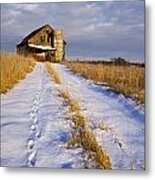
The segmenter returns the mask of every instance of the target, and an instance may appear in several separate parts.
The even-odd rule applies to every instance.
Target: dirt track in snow
[[[26,78],[16,85],[12,90],[2,97],[1,106],[1,156],[1,166],[15,166],[38,167],[69,168],[83,168],[82,149],[67,149],[66,144],[71,135],[71,127],[67,120],[66,107],[64,107],[62,101],[57,94],[56,85],[52,82],[50,80],[46,70],[45,65],[38,62],[32,73],[28,74]],[[94,133],[98,141],[109,153],[112,160],[113,169],[142,169],[144,165],[144,111],[142,107],[138,106],[131,100],[126,98],[122,95],[117,94],[106,87],[97,85],[93,82],[85,79],[80,76],[74,74],[67,69],[63,65],[55,64],[54,67],[61,75],[63,88],[71,92],[74,97],[78,99],[84,114],[89,120]],[[104,125],[107,128],[100,128]]]

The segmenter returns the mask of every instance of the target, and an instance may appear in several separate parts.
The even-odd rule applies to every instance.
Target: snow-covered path
[[[67,149],[66,146],[67,142],[71,135],[71,128],[68,120],[68,116],[66,112],[67,108],[63,104],[62,99],[58,96],[55,84],[50,80],[44,64],[40,63],[37,63],[32,73],[28,74],[25,79],[21,81],[11,90],[7,94],[2,96],[1,103],[1,166],[36,167],[70,168],[83,168],[83,153],[80,148],[72,149]],[[88,119],[95,135],[98,141],[109,153],[112,161],[112,169],[140,169],[144,168],[144,110],[141,106],[137,106],[132,100],[126,98],[122,95],[114,92],[108,87],[96,85],[93,81],[87,80],[79,75],[75,75],[64,66],[59,64],[54,64],[54,68],[61,74],[62,82],[62,88],[67,89],[74,97],[78,99],[84,114]]]
[[[65,107],[62,104],[62,100],[57,96],[57,92],[54,84],[50,80],[48,75],[46,71],[45,65],[41,63],[37,63],[35,67],[33,72],[27,75],[26,78],[19,83],[9,92],[5,95],[2,96],[1,103],[1,166],[36,167],[42,167],[65,168],[70,167],[75,168],[82,167],[81,151],[80,149],[72,150],[66,148],[66,143],[68,139],[71,135],[71,131],[69,123],[66,119]]]
[[[122,94],[118,94],[113,91],[108,87],[96,85],[94,82],[87,80],[80,76],[74,74],[70,71],[64,66],[59,64],[55,64],[54,67],[61,74],[62,82],[62,86],[70,92],[72,93],[72,95],[78,99],[80,103],[85,116],[89,119],[90,123],[99,143],[109,152],[112,162],[112,169],[144,169],[144,111],[143,107],[137,105],[130,99],[125,98]]]

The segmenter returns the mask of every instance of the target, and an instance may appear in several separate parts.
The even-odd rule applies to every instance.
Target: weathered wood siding
[[[18,46],[17,49],[17,53],[21,55],[28,56],[30,51],[29,52],[29,48],[27,44],[22,45],[24,46]]]
[[[28,40],[28,43],[39,45],[52,46],[54,45],[53,40],[54,42],[54,30],[48,26],[47,26],[41,30],[36,34]]]
[[[30,34],[24,42],[17,46],[17,53],[25,55],[25,56],[30,55],[34,55],[40,59],[42,58],[48,60],[59,62],[65,59],[65,44],[67,43],[64,43],[63,31],[61,30],[56,30],[52,29],[49,25],[47,25],[45,26],[36,32],[35,31]],[[53,48],[55,48],[55,50],[44,50],[31,47],[28,46],[28,44],[40,45],[45,46],[49,46]]]

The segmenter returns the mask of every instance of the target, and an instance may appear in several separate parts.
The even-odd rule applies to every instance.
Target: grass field
[[[36,62],[32,59],[34,58],[26,58],[22,56],[20,56],[14,53],[9,53],[1,52],[0,55],[1,59],[0,57],[1,63],[0,61],[1,79],[1,85],[0,94],[5,93],[15,85],[19,80],[24,78],[26,75],[26,73],[31,72],[35,63]]]
[[[79,73],[86,78],[93,80],[98,83],[105,83],[109,86],[113,88],[117,91],[122,93],[125,95],[133,97],[138,103],[144,103],[144,67],[140,67],[131,65],[126,66],[116,65],[106,65],[101,63],[97,64],[90,63],[70,62],[65,62],[65,65],[72,70],[77,73]]]

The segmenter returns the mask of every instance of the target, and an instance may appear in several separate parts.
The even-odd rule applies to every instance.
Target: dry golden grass
[[[63,98],[67,103],[69,107],[71,112],[73,113],[71,117],[71,120],[74,124],[74,128],[75,130],[73,134],[72,132],[72,137],[69,141],[68,143],[68,147],[74,147],[75,145],[80,146],[88,153],[90,158],[94,160],[97,168],[107,169],[111,169],[111,165],[110,158],[107,152],[103,150],[101,146],[99,146],[94,134],[88,124],[88,120],[82,115],[80,106],[78,102],[74,99],[71,96],[68,91],[63,91],[62,89],[58,89],[59,93],[59,96]]]
[[[125,95],[130,96],[137,100],[138,102],[143,103],[144,103],[144,68],[142,67],[134,66],[130,66],[112,65],[98,64],[74,62],[65,62],[68,68],[69,68],[75,72],[80,73],[86,78],[93,80],[96,82],[106,83],[111,87]]]
[[[46,62],[46,64],[47,70],[50,75],[50,76],[55,83],[57,84],[61,84],[61,80],[60,75],[57,71],[56,73],[55,69],[52,67],[52,63],[48,62]]]
[[[9,90],[20,80],[24,78],[25,78],[26,74],[27,73],[32,71],[35,64],[35,63],[34,59],[29,57],[27,58],[18,55],[13,53],[2,52],[0,53],[1,67],[0,66],[1,74],[1,85],[0,94],[5,93]]]
[[[71,98],[71,94],[70,96],[69,91],[63,91],[62,89],[58,88],[59,96],[64,97],[62,98],[66,101],[70,108],[70,112],[79,112],[81,110],[79,104],[77,100]]]

